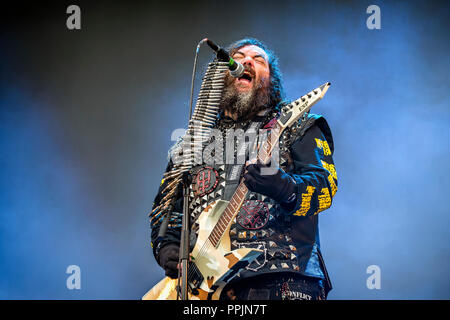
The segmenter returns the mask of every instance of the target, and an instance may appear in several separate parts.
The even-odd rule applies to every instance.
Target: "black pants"
[[[220,298],[222,300],[325,300],[326,296],[322,280],[315,278],[307,277],[292,273],[283,273],[273,273],[265,274],[249,278],[233,281],[225,286]]]

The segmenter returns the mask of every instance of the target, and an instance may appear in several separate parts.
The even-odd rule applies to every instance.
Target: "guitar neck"
[[[209,236],[210,242],[215,246],[217,246],[224,233],[228,228],[232,221],[236,217],[244,202],[248,191],[248,189],[242,179],[224,211]],[[268,138],[264,142],[258,151],[258,161],[265,163],[269,161],[271,153],[283,130],[283,129],[277,122],[268,135]]]
[[[248,189],[245,184],[241,181],[227,206],[209,236],[209,239],[214,246],[217,246],[224,233],[239,211],[245,199],[248,192]]]

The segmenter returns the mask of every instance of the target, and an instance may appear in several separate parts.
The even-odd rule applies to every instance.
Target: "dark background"
[[[332,85],[326,96],[313,110],[327,118],[334,136],[336,165],[339,183],[333,206],[321,214],[320,224],[322,248],[334,287],[329,299],[450,299],[449,206],[447,196],[450,184],[449,155],[449,7],[445,2],[423,1],[307,1],[177,2],[47,1],[18,2],[13,6],[1,6],[0,44],[0,299],[138,299],[164,276],[151,254],[148,215],[164,169],[172,131],[186,126],[191,75],[195,47],[202,38],[208,37],[223,45],[247,36],[256,37],[269,45],[279,56],[288,98],[295,99],[329,80]],[[81,30],[68,30],[66,9],[72,3],[81,7]],[[381,10],[381,31],[366,28],[367,6],[377,4]],[[73,264],[81,267],[81,290],[68,290],[66,268]],[[381,290],[369,290],[366,284],[370,264],[381,268]],[[207,47],[200,50],[198,79],[213,56]]]

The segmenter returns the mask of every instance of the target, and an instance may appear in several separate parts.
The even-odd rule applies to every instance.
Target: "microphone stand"
[[[183,174],[183,208],[182,225],[179,256],[180,258],[180,264],[178,272],[178,288],[177,299],[181,297],[181,300],[188,300],[188,268],[190,247],[189,220],[189,195],[190,175],[188,171]],[[180,282],[180,277],[181,279],[181,285]]]
[[[182,300],[188,300],[188,269],[190,245],[189,215],[189,187],[191,180],[189,172],[183,172],[183,207],[182,226],[180,244],[179,259],[178,280],[177,301],[180,297]],[[192,72],[191,86],[189,110],[189,120],[191,120],[192,114],[193,97],[194,89],[194,85],[197,61],[200,46],[208,40],[205,38],[200,41],[197,46],[194,59],[193,74]],[[179,283],[181,278],[181,284]]]

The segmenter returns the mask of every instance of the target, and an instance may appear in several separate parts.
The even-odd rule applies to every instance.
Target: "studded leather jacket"
[[[249,192],[243,205],[231,226],[230,235],[232,250],[243,247],[260,249],[263,253],[237,275],[236,279],[250,277],[264,273],[291,272],[324,280],[326,290],[330,291],[331,285],[320,249],[318,214],[331,206],[332,199],[337,190],[337,176],[332,156],[334,148],[331,132],[325,119],[318,115],[310,114],[293,126],[285,130],[280,138],[279,147],[280,167],[293,177],[297,184],[297,196],[291,211],[287,211],[272,199],[261,194]],[[192,182],[190,187],[191,241],[191,249],[194,247],[198,230],[197,218],[204,209],[218,199],[229,200],[238,181],[232,177],[233,165],[225,164],[198,165],[191,170]],[[160,224],[152,225],[152,245],[154,254],[157,261],[160,248],[171,243],[179,243],[181,232],[181,214],[183,206],[183,198],[180,192],[165,238],[161,240],[157,238]],[[228,118],[219,120],[216,126],[223,132],[231,128],[248,128],[252,122],[260,121],[265,128],[270,128],[270,120],[277,116],[274,112],[263,117],[257,117],[246,123],[237,123]],[[161,191],[165,186],[163,181],[154,202],[154,207],[158,205],[163,196]],[[168,162],[167,171],[173,165]]]

